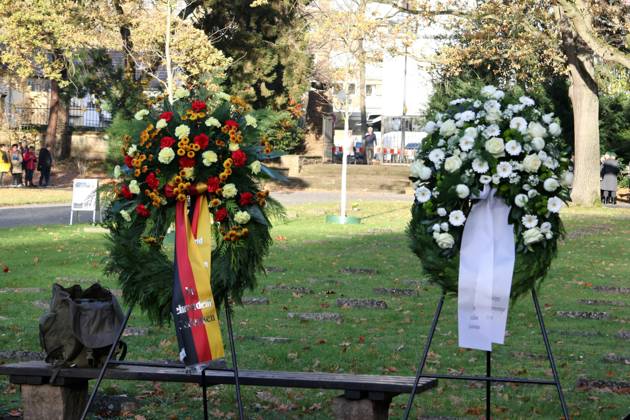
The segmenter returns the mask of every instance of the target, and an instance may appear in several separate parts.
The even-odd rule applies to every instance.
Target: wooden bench
[[[393,397],[397,395],[411,392],[414,377],[343,374],[310,372],[296,372],[239,370],[240,385],[341,390],[345,393],[334,399],[332,409],[336,418],[368,420],[375,419],[387,419],[389,406]],[[51,384],[54,368],[42,361],[32,361],[12,364],[0,365],[0,375],[9,375],[11,383],[21,386],[23,413],[23,420],[39,419],[62,420],[78,419],[87,400],[88,380],[98,377],[99,369],[79,368],[61,368]],[[157,363],[145,363],[141,365],[123,363],[108,368],[105,377],[109,379],[166,382],[195,383],[201,385],[202,377],[200,373],[191,373],[181,366],[176,366]],[[206,385],[234,384],[234,378],[231,370],[206,370]],[[418,394],[438,385],[436,379],[422,378],[418,387]]]

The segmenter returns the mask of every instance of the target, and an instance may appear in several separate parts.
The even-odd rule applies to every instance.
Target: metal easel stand
[[[232,370],[234,374],[236,396],[239,413],[239,420],[245,420],[243,406],[240,389],[240,385],[236,352],[234,342],[233,328],[232,327],[230,307],[227,296],[224,303],[226,318],[226,323],[227,323],[233,369]],[[201,373],[202,377],[201,381],[203,396],[204,419],[209,420],[207,395],[206,370],[212,370],[206,366]]]
[[[486,419],[491,419],[491,385],[493,382],[506,383],[517,383],[543,385],[554,385],[557,390],[563,414],[566,420],[570,419],[568,410],[562,389],[555,361],[552,352],[536,292],[533,288],[531,293],[547,354],[547,357],[550,363],[553,375],[553,380],[535,379],[508,377],[495,377],[491,376],[491,352],[486,352],[486,376],[463,375],[459,376],[442,374],[423,375],[423,371],[445,298],[444,293],[440,298],[429,332],[424,348],[421,360],[418,366],[412,391],[409,398],[403,418],[407,420],[409,417],[414,398],[417,391],[418,383],[421,377],[431,378],[475,381],[482,381],[486,383]]]

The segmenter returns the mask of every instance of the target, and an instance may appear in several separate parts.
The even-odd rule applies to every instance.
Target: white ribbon
[[[496,190],[486,185],[479,197],[473,197],[480,199],[472,208],[466,221],[461,244],[458,289],[458,334],[460,347],[492,351],[492,343],[503,344],[504,340],[511,286],[515,260],[515,247],[513,226],[508,224],[508,217],[510,209],[501,198],[495,197]]]

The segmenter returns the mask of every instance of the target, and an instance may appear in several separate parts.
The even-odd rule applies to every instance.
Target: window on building
[[[381,87],[380,85],[372,84],[367,84],[366,87],[366,96],[370,97],[373,96],[381,96]]]

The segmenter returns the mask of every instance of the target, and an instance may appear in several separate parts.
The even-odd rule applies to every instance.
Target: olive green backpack
[[[42,316],[39,321],[40,343],[46,354],[46,361],[60,367],[99,367],[103,365],[124,318],[122,311],[115,297],[112,293],[97,283],[83,291],[79,285],[75,285],[67,289],[57,284],[53,285],[49,311]],[[121,340],[114,354],[118,360],[124,359],[126,352],[126,345]]]

